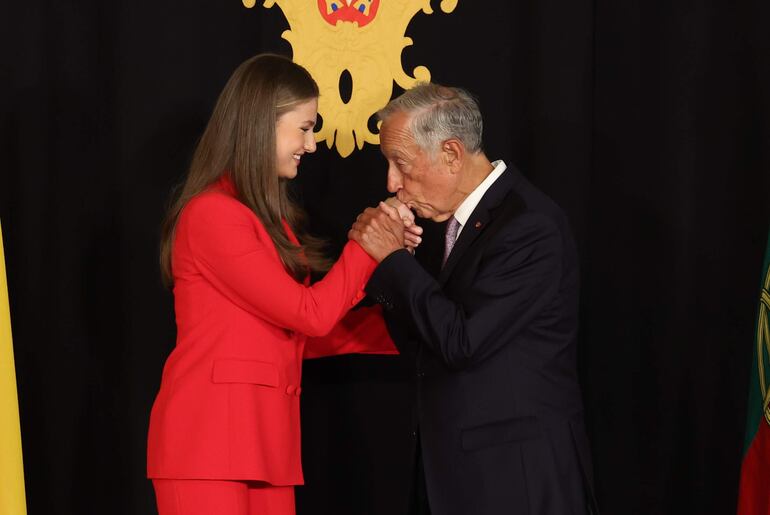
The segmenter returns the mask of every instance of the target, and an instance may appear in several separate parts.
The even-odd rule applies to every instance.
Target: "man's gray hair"
[[[471,94],[461,88],[449,87],[431,83],[420,83],[391,101],[377,113],[378,119],[384,122],[398,111],[411,116],[410,127],[413,137],[422,150],[434,155],[441,143],[448,139],[455,138],[462,142],[468,152],[476,153],[482,150],[482,141],[483,123],[478,104]]]

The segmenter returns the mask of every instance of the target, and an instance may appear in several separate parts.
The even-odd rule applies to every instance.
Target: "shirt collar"
[[[501,160],[497,160],[492,163],[494,169],[490,173],[466,198],[455,211],[454,216],[461,225],[457,235],[467,223],[471,215],[484,195],[491,186],[502,174],[507,169],[507,165]]]

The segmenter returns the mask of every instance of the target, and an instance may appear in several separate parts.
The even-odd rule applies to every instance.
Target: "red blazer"
[[[148,474],[149,478],[260,480],[276,485],[302,485],[299,404],[301,368],[306,336],[325,336],[364,295],[363,288],[377,264],[354,242],[348,242],[340,258],[323,280],[311,286],[297,282],[285,269],[265,228],[253,212],[235,198],[231,183],[223,178],[214,187],[190,200],[178,219],[172,255],[177,342],[164,367],[160,389],[151,412],[148,442]],[[369,310],[358,310],[326,339],[317,339],[313,357],[340,352],[396,352],[379,315]],[[368,333],[364,343],[354,339],[354,335]],[[297,242],[288,225],[284,224],[290,238]]]

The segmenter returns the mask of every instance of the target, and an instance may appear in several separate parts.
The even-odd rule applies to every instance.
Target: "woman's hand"
[[[379,208],[389,215],[392,220],[399,220],[403,223],[405,230],[404,236],[405,242],[405,246],[410,253],[414,254],[414,250],[422,241],[421,236],[423,229],[419,226],[415,224],[415,217],[413,212],[404,204],[395,197],[391,197],[379,204]]]

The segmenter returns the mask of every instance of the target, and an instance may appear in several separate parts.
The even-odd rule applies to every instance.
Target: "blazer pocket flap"
[[[276,367],[273,363],[260,361],[227,359],[229,360],[218,360],[214,362],[212,374],[212,381],[215,383],[239,383],[252,384],[273,387],[278,387],[278,371]]]
[[[529,417],[524,417],[508,419],[462,430],[461,438],[463,451],[471,451],[487,447],[509,443],[535,439],[541,436],[540,428],[536,417],[533,416]]]

